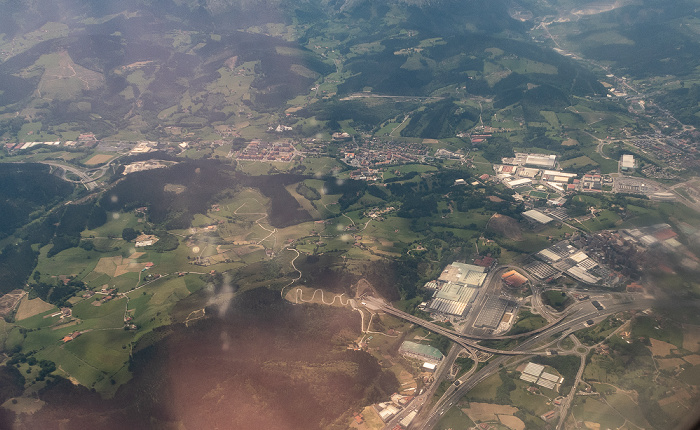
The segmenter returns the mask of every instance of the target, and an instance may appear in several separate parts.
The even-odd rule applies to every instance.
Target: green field
[[[653,317],[641,316],[636,318],[635,318],[631,327],[632,336],[637,337],[642,336],[656,339],[673,344],[680,348],[682,347],[683,335],[681,328],[667,320],[660,324]]]
[[[571,169],[580,169],[584,168],[591,169],[598,167],[599,163],[584,155],[561,162],[561,166],[564,170]]]
[[[499,374],[495,373],[484,380],[473,389],[466,394],[464,397],[470,401],[476,401],[489,403],[495,398],[497,389],[503,384]]]
[[[537,387],[542,394],[535,394],[528,391],[527,390],[532,384],[526,382],[518,379],[514,381],[516,386],[516,389],[510,393],[512,405],[521,409],[528,411],[536,416],[543,414],[551,410],[551,405],[546,404],[553,399],[546,394],[550,394],[556,397],[556,393],[551,390],[544,389],[543,387]]]
[[[534,197],[540,199],[547,199],[549,194],[547,192],[537,191],[530,191],[529,194],[530,197]]]
[[[586,420],[589,421],[601,424],[601,428],[618,428],[624,424],[625,418],[612,408],[606,404],[591,397],[585,397],[581,398],[576,398],[572,411],[573,414],[578,417],[586,417]]]
[[[559,291],[550,290],[543,293],[543,302],[551,306],[558,311],[564,310],[567,306],[574,301],[564,293]]]
[[[411,172],[424,173],[438,170],[436,166],[417,164],[407,164],[403,165],[388,167],[383,174],[383,179],[385,180],[403,176]],[[401,174],[399,175],[396,174],[397,170]]]
[[[518,318],[516,322],[508,333],[511,334],[515,334],[527,332],[540,328],[547,325],[547,320],[541,316],[533,314],[526,310],[521,310],[518,315]]]
[[[583,226],[590,231],[595,231],[614,228],[621,220],[619,216],[616,213],[609,210],[604,210],[599,213],[595,215],[595,217],[589,220],[583,222]]]

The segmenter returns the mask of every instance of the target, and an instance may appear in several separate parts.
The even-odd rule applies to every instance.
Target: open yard
[[[508,405],[501,405],[485,403],[470,402],[469,407],[462,409],[469,417],[473,422],[481,422],[498,421],[498,415],[512,415],[519,410],[515,407]]]
[[[96,154],[85,162],[84,164],[89,166],[102,164],[107,162],[111,160],[114,156],[115,155],[107,154]]]

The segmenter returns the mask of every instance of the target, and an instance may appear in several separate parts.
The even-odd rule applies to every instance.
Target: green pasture
[[[108,213],[108,222],[104,224],[104,225],[93,230],[84,230],[81,234],[82,237],[97,237],[95,238],[106,237],[121,238],[121,236],[123,229],[128,227],[136,229],[143,228],[137,219],[133,212],[115,212],[111,213]]]
[[[554,66],[549,64],[543,63],[525,58],[518,58],[512,59],[508,58],[504,58],[497,61],[502,65],[515,73],[524,74],[556,74],[558,69]]]
[[[593,397],[578,397],[575,401],[572,411],[575,417],[585,417],[587,421],[595,422],[600,424],[602,428],[619,428],[624,424],[625,420],[619,413],[605,403],[600,401]]]
[[[555,129],[559,129],[561,126],[556,113],[552,111],[540,111],[540,114],[546,119],[549,124],[550,128]]]
[[[621,220],[621,219],[616,213],[609,210],[604,210],[596,214],[594,218],[587,220],[582,223],[585,228],[590,231],[597,231],[607,229],[615,228]]]
[[[28,318],[23,319],[16,322],[17,326],[29,329],[36,329],[41,328],[48,327],[57,323],[58,321],[58,317],[49,317],[49,315],[57,312],[59,308],[54,308],[52,309],[41,313]]]
[[[494,373],[494,374],[485,379],[465,395],[465,398],[470,401],[484,401],[488,402],[495,398],[498,387],[502,386],[502,381],[498,373]]]
[[[102,255],[94,251],[86,251],[81,248],[72,248],[62,251],[51,258],[46,257],[46,254],[53,245],[47,245],[41,249],[36,269],[40,272],[44,281],[49,281],[48,276],[67,275],[77,275],[77,279],[82,279],[92,271]]]
[[[600,164],[585,155],[563,161],[561,164],[562,169],[566,170],[569,169],[578,169],[584,167],[588,167],[592,169],[598,166]]]
[[[669,323],[665,324],[658,324],[654,318],[645,316],[641,316],[634,319],[631,328],[632,336],[636,338],[641,336],[656,339],[670,343],[680,348],[682,347],[683,339],[683,334],[681,328]]]
[[[324,175],[330,174],[335,171],[345,169],[345,165],[334,158],[326,157],[306,157],[302,163],[302,165],[306,167],[305,174]]]
[[[525,310],[521,310],[519,314],[516,323],[512,327],[509,333],[515,334],[520,333],[532,331],[547,325],[547,320],[539,315],[535,315],[530,312]]]
[[[405,165],[393,166],[387,167],[383,175],[383,179],[386,180],[405,175],[411,172],[416,172],[420,174],[428,172],[437,171],[437,167],[429,165],[415,164],[407,164]],[[394,174],[397,170],[401,174],[399,175]]]
[[[98,306],[92,305],[96,300],[104,298],[105,296],[97,294],[90,298],[77,303],[73,308],[73,316],[82,322],[75,326],[73,331],[77,330],[82,331],[88,329],[103,329],[122,328],[124,314],[127,304],[126,299],[122,298],[118,299],[113,299]]]
[[[475,427],[475,423],[457,406],[456,406],[449,409],[441,419],[437,423],[434,428],[440,430],[468,430]]]
[[[545,413],[551,410],[551,406],[546,403],[551,400],[550,396],[530,393],[527,389],[531,384],[515,378],[516,389],[510,393],[511,402],[512,406],[528,411],[532,411],[537,416]],[[555,391],[544,389],[543,387],[537,386],[541,393],[545,393],[546,392],[556,397]]]

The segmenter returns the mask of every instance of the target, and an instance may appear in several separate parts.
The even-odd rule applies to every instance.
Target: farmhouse
[[[154,244],[159,240],[156,236],[152,235],[146,235],[145,234],[138,236],[136,239],[135,247],[143,247],[150,246]]]
[[[69,342],[73,340],[82,334],[81,332],[77,331],[67,335],[63,338],[63,342],[65,343]]]

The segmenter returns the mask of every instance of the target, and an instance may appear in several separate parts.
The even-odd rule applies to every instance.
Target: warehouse
[[[480,266],[455,262],[445,268],[438,279],[430,285],[435,285],[435,291],[433,298],[428,307],[429,311],[450,315],[459,316],[464,316],[468,306],[476,297],[478,293],[478,289],[482,286],[487,275],[487,268]]]
[[[620,166],[622,171],[626,171],[633,170],[635,167],[635,163],[634,156],[630,154],[625,154],[621,156]]]
[[[409,341],[404,341],[399,348],[399,353],[405,356],[434,364],[438,363],[443,359],[443,354],[438,349],[431,346]]]
[[[513,288],[519,288],[528,283],[528,279],[524,276],[515,270],[510,270],[502,275],[501,278],[504,283]]]
[[[523,216],[529,220],[543,225],[548,223],[554,221],[554,219],[543,213],[537,210],[529,210],[522,213]]]
[[[502,319],[508,305],[514,304],[513,302],[497,296],[491,296],[485,303],[474,324],[475,327],[488,328],[494,329],[498,327]]]

